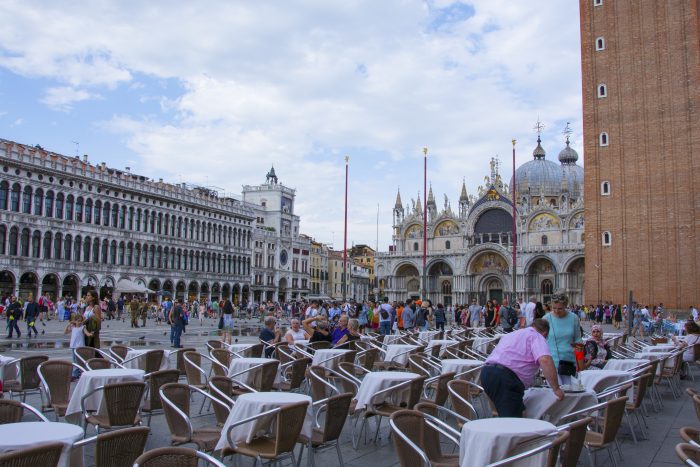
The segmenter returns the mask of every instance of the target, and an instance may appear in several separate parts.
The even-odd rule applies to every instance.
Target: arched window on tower
[[[22,206],[22,212],[26,214],[31,214],[32,203],[32,199],[33,191],[31,186],[25,186],[23,191]]]
[[[601,132],[599,136],[599,144],[601,147],[608,146],[609,142],[608,134],[605,132]]]
[[[595,45],[596,51],[600,51],[605,50],[605,39],[602,37],[598,37],[597,39],[596,37]]]
[[[607,88],[605,84],[599,84],[597,88],[597,97],[599,98],[603,98],[607,97]]]
[[[611,237],[611,233],[608,231],[606,231],[602,233],[602,245],[605,246],[611,246],[612,241]]]
[[[610,194],[610,182],[606,181],[603,181],[601,184],[601,195],[604,196],[609,196]]]

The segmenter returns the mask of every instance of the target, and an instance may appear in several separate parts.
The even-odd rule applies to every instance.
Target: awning
[[[153,291],[142,285],[127,279],[120,279],[117,283],[115,287],[113,292],[116,294],[135,293],[153,293]]]

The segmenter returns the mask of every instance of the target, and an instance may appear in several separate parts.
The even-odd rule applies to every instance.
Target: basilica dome
[[[533,160],[527,162],[516,169],[516,188],[519,194],[528,191],[532,195],[538,195],[542,193],[546,196],[552,196],[559,195],[565,186],[569,192],[579,192],[583,185],[583,168],[575,163],[578,159],[578,153],[568,145],[559,153],[560,164],[546,159],[546,153],[541,144],[541,140],[538,135],[537,145],[533,152]]]

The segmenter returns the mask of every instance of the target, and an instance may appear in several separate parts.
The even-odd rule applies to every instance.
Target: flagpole
[[[424,159],[424,186],[423,209],[423,256],[422,260],[423,274],[423,289],[422,300],[426,300],[427,289],[426,264],[427,242],[427,161],[428,147],[423,147]]]
[[[344,211],[344,238],[343,261],[343,302],[345,302],[347,298],[347,223],[348,189],[348,176],[349,156],[346,155],[344,159],[345,159],[345,198],[344,202],[345,206]]]
[[[512,228],[513,246],[512,259],[513,265],[512,284],[512,300],[511,304],[515,302],[516,298],[516,290],[517,285],[516,278],[516,271],[517,273],[516,262],[517,239],[516,222],[517,211],[516,207],[517,203],[516,184],[515,146],[516,144],[516,139],[512,139],[512,143],[513,147],[512,152],[512,169],[513,173],[512,178],[512,183],[513,219]]]

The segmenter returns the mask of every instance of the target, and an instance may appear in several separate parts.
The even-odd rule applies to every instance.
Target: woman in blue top
[[[555,293],[551,299],[551,313],[545,314],[544,319],[548,321],[550,325],[550,330],[547,338],[547,342],[554,361],[555,367],[559,368],[559,361],[571,362],[575,368],[576,362],[574,352],[574,345],[582,342],[580,324],[578,317],[566,309],[568,303],[568,299],[565,294]],[[570,384],[571,376],[559,375],[560,384]]]

